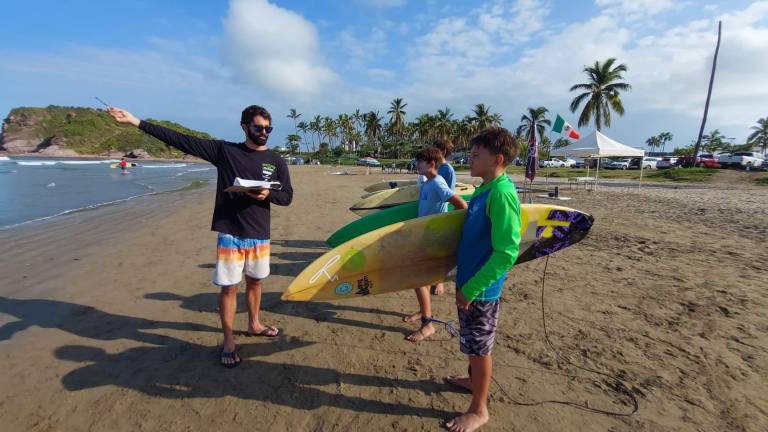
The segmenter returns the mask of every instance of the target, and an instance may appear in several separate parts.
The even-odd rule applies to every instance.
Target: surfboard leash
[[[521,402],[512,397],[492,374],[492,379],[506,397],[510,399],[514,404],[524,406],[536,406],[546,404],[555,404],[564,405],[590,412],[607,415],[623,417],[633,416],[639,409],[638,402],[634,394],[626,384],[620,379],[612,375],[573,363],[570,359],[561,354],[554,346],[549,337],[546,324],[544,297],[545,285],[549,256],[546,256],[542,277],[541,292],[541,314],[545,340],[550,349],[555,353],[556,357],[578,369],[608,378],[615,385],[611,387],[615,392],[628,398],[632,406],[631,412],[622,412],[606,410],[591,407],[587,405],[569,401],[551,400],[546,400],[534,402]]]

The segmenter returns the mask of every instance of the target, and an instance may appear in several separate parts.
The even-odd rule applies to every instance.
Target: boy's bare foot
[[[471,383],[471,378],[468,376],[449,376],[445,378],[445,382],[449,384],[472,392]]]
[[[403,316],[403,321],[409,323],[415,322],[419,322],[422,317],[422,313],[418,312],[411,315],[404,317]]]
[[[443,282],[438,284],[432,287],[432,294],[435,295],[440,296],[444,294],[445,290]]]
[[[413,342],[419,342],[427,338],[435,333],[435,330],[431,322],[421,327],[418,331],[417,331],[406,337],[406,340]]]
[[[442,423],[442,427],[451,432],[471,432],[477,430],[488,422],[489,418],[488,412],[487,411],[483,413],[466,413],[449,421]]]

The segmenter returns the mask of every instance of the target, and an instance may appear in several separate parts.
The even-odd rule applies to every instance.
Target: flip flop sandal
[[[246,336],[251,337],[264,337],[271,338],[279,336],[281,334],[280,330],[276,327],[272,326],[267,326],[261,331],[256,333],[250,332],[246,332]],[[270,333],[274,332],[274,334]]]
[[[225,352],[223,348],[221,351],[221,365],[227,368],[234,368],[240,365],[242,359],[237,355],[238,347],[236,346],[235,350],[231,352]],[[234,361],[231,363],[224,363],[223,359],[231,359]]]

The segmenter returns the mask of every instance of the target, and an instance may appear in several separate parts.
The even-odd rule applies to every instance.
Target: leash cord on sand
[[[633,407],[632,411],[628,413],[604,410],[587,406],[589,405],[567,401],[551,400],[547,400],[535,402],[520,402],[514,399],[496,379],[492,376],[493,380],[507,398],[509,398],[514,404],[524,406],[536,406],[546,404],[557,404],[564,405],[590,412],[614,416],[620,416],[624,417],[633,415],[637,412],[639,408],[637,400],[635,396],[629,388],[618,378],[609,374],[576,364],[559,352],[550,341],[547,329],[545,316],[544,293],[546,274],[549,258],[547,255],[545,262],[542,278],[541,293],[541,313],[545,339],[546,343],[559,359],[579,369],[605,377],[616,384],[611,388],[618,393],[627,397],[630,401]]]

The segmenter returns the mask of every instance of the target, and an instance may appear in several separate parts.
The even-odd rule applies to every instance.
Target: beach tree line
[[[359,156],[372,156],[398,159],[410,156],[414,150],[430,144],[437,139],[449,139],[453,141],[458,152],[467,151],[470,138],[481,130],[491,126],[502,126],[505,121],[501,113],[495,111],[488,104],[480,102],[473,105],[469,114],[460,117],[449,107],[408,117],[408,103],[402,98],[393,99],[386,110],[357,111],[330,116],[306,116],[292,107],[287,116],[294,121],[294,132],[286,137],[286,148],[293,153],[303,152],[319,156],[340,155],[353,153]],[[613,113],[621,116],[625,113],[620,93],[630,90],[631,86],[622,80],[628,66],[616,63],[616,59],[610,58],[603,62],[597,61],[583,70],[588,79],[584,82],[572,86],[571,91],[578,92],[570,106],[572,112],[580,111],[578,125],[582,127],[592,124],[599,130],[610,127]],[[520,116],[516,126],[508,129],[515,131],[521,147],[521,154],[526,154],[528,145],[526,135],[534,124],[539,141],[541,157],[547,157],[550,149],[568,145],[568,140],[559,137],[553,141],[546,132],[551,128],[553,119],[549,110],[543,106],[533,106]]]

